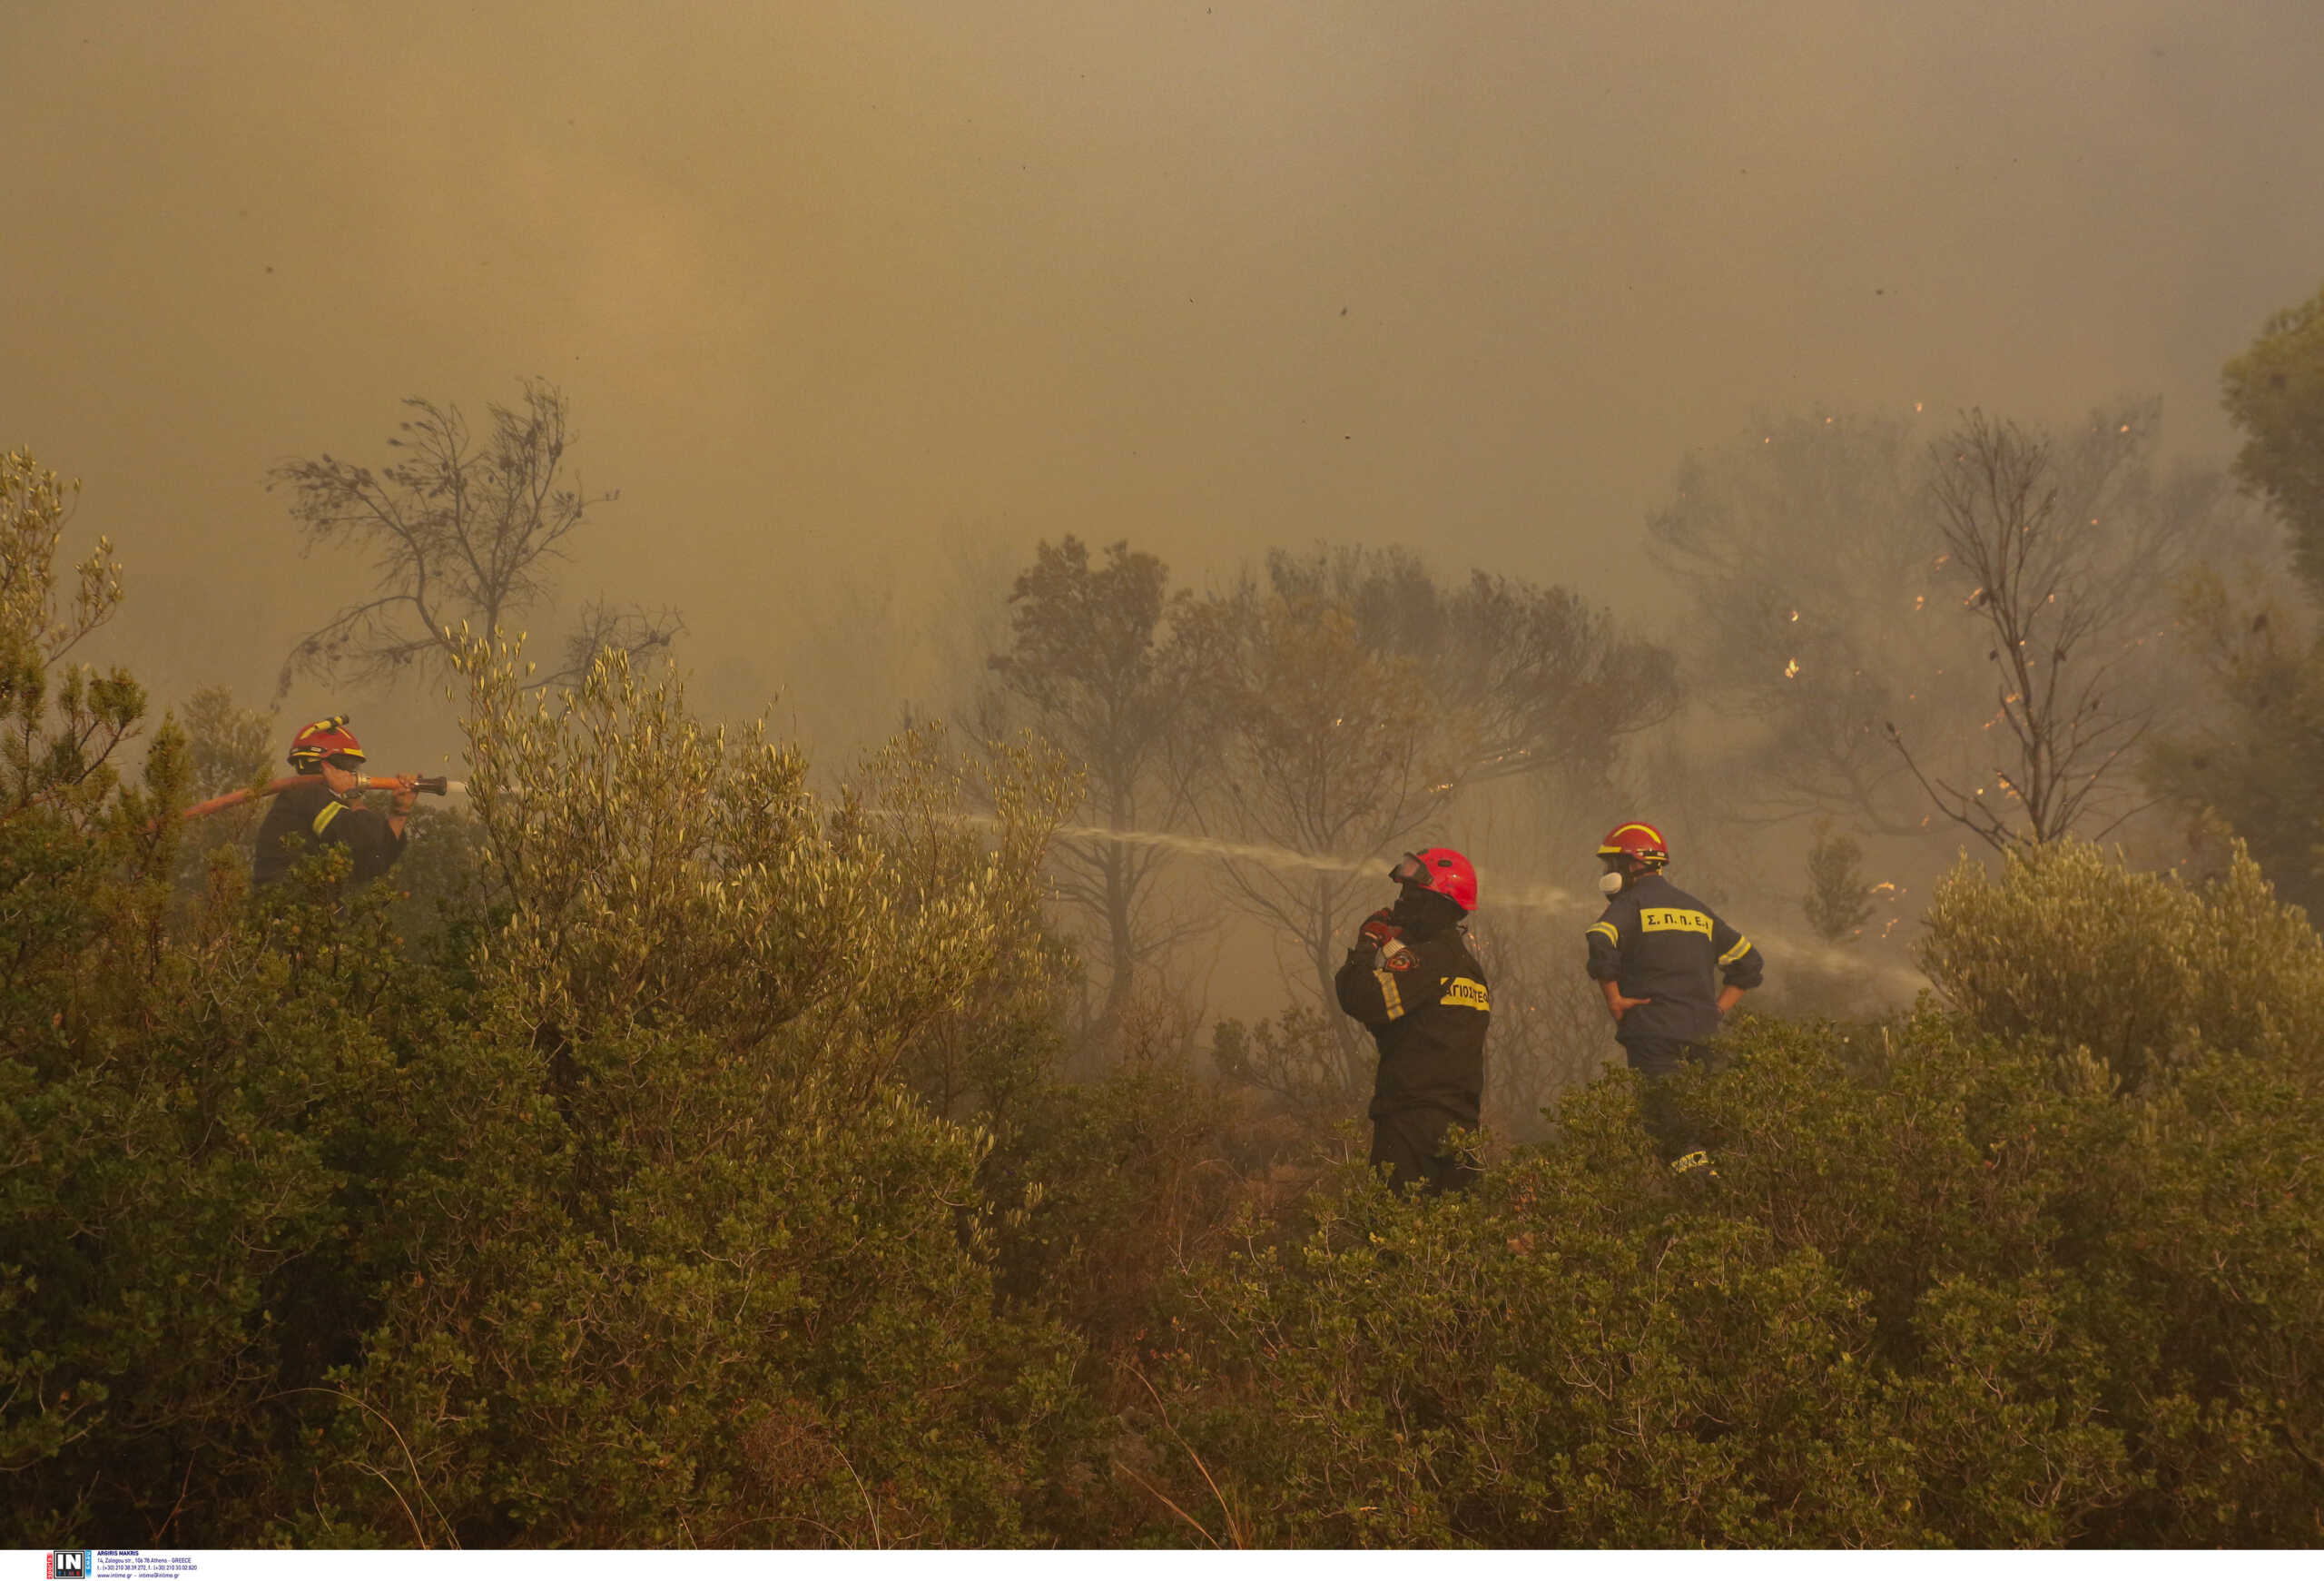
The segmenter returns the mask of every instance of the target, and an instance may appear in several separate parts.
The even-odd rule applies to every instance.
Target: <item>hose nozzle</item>
[[[412,787],[413,791],[441,796],[447,795],[449,787],[448,776],[417,777]],[[392,790],[399,788],[394,779],[376,776],[358,776],[357,783],[360,788]]]

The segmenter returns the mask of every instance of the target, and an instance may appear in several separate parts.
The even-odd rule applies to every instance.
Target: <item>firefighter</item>
[[[357,802],[357,775],[366,756],[348,727],[348,716],[336,716],[309,724],[296,734],[288,759],[297,775],[312,779],[275,795],[259,831],[254,867],[254,884],[264,886],[281,879],[314,842],[344,845],[353,862],[353,882],[365,883],[386,873],[402,853],[404,825],[415,801],[415,776],[402,776],[390,782],[394,788],[390,813],[384,815]]]
[[[1641,1101],[1645,1121],[1674,1172],[1684,1174],[1700,1168],[1716,1176],[1699,1136],[1679,1112],[1668,1080],[1686,1063],[1708,1061],[1707,1042],[1744,993],[1762,983],[1764,958],[1748,938],[1661,874],[1670,854],[1659,832],[1646,823],[1622,823],[1608,835],[1597,852],[1606,870],[1598,883],[1610,901],[1601,917],[1586,930],[1589,975],[1600,983],[1628,1063],[1645,1082]]]
[[[1470,1160],[1448,1154],[1443,1142],[1450,1127],[1479,1124],[1483,1082],[1483,1047],[1490,1017],[1489,990],[1463,925],[1478,897],[1475,870],[1458,851],[1434,848],[1404,855],[1389,874],[1401,887],[1396,904],[1367,917],[1334,982],[1340,1007],[1371,1030],[1380,1058],[1369,1114],[1374,1127],[1369,1161],[1375,1169],[1386,1163],[1394,1189],[1421,1181],[1430,1192],[1465,1189],[1476,1172]]]

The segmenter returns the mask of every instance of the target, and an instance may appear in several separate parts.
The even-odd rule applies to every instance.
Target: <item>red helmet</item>
[[[1668,845],[1659,830],[1647,823],[1632,821],[1620,825],[1606,836],[1596,853],[1601,857],[1624,857],[1648,865],[1659,867],[1670,858]]]
[[[1389,875],[1399,884],[1429,891],[1447,897],[1465,913],[1474,911],[1478,894],[1478,882],[1474,868],[1465,856],[1452,849],[1433,847],[1418,853],[1408,853]]]
[[[287,757],[290,765],[303,772],[313,770],[325,759],[340,756],[361,760],[366,756],[354,736],[344,727],[350,723],[347,716],[335,716],[308,724],[297,733]]]

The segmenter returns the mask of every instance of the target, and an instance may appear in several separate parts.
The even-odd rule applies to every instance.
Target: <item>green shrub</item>
[[[2247,1055],[2191,1052],[2157,1093],[2122,1098],[2102,1071],[1929,1013],[1885,1028],[1740,1023],[1727,1072],[1687,1078],[1681,1095],[1710,1131],[1717,1181],[1659,1171],[1637,1123],[1633,1077],[1617,1072],[1568,1100],[1554,1141],[1517,1151],[1470,1199],[1398,1203],[1353,1176],[1310,1205],[1307,1230],[1281,1244],[1254,1227],[1251,1250],[1188,1279],[1167,1419],[1149,1423],[1158,1488],[1184,1511],[1214,1513],[1246,1540],[1309,1544],[1980,1546],[2314,1542],[2324,1480],[2308,1450],[2324,1422],[2324,1181],[2311,1141],[2324,1122],[2315,1090]]]
[[[1944,996],[1981,1029],[1999,1036],[2031,1039],[2060,1051],[2084,1046],[2133,1088],[2182,1051],[2200,1046],[2265,1055],[2324,1077],[2324,945],[2299,909],[2281,904],[2240,845],[2222,880],[2201,889],[2163,875],[2131,872],[2083,842],[2010,854],[1999,882],[1965,858],[1940,887],[1929,912],[1920,963]]]
[[[261,907],[247,905],[229,867],[221,888],[182,925],[171,924],[170,840],[144,835],[143,812],[175,800],[176,739],[165,730],[147,766],[152,796],[123,802],[94,841],[34,817],[0,825],[0,952],[11,963],[0,991],[0,1154],[14,1166],[0,1171],[1,1468],[9,1478],[6,1524],[25,1545],[72,1529],[124,1541],[219,1541],[254,1534],[285,1480],[279,1443],[309,1387],[354,1354],[379,1309],[370,1290],[393,1264],[369,1178],[409,1152],[401,1061],[446,1020],[393,945],[379,892],[333,913],[315,898],[344,874],[344,858],[329,853]]]
[[[987,787],[1000,813],[1001,849],[992,853],[960,816],[962,789],[943,757],[910,742],[875,765],[860,795],[824,814],[803,788],[803,764],[749,736],[735,743],[687,717],[675,680],[643,681],[615,655],[557,703],[536,704],[506,657],[478,653],[471,663],[476,800],[496,882],[512,907],[477,967],[485,1048],[444,1078],[443,1153],[402,1183],[409,1260],[361,1365],[342,1369],[328,1494],[300,1535],[556,1545],[1008,1542],[1033,1537],[1023,1518],[1078,1438],[1074,1337],[1044,1319],[1009,1317],[992,1290],[992,1232],[978,1180],[991,1138],[932,1111],[902,1082],[934,1044],[997,1035],[967,1025],[1000,1011],[983,991],[1026,970],[1019,955],[1040,948],[1029,830],[1058,798],[1028,758]]]

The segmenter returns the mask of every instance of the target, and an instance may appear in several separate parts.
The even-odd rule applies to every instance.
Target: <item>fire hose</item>
[[[272,795],[299,786],[320,784],[317,776],[307,775],[285,776],[259,787],[238,789],[182,809],[182,817],[189,820],[212,814],[250,800]],[[411,787],[415,792],[442,796],[454,790],[465,791],[467,786],[441,776],[417,777]],[[399,779],[392,776],[355,776],[355,787],[362,789],[397,790],[402,787]]]

